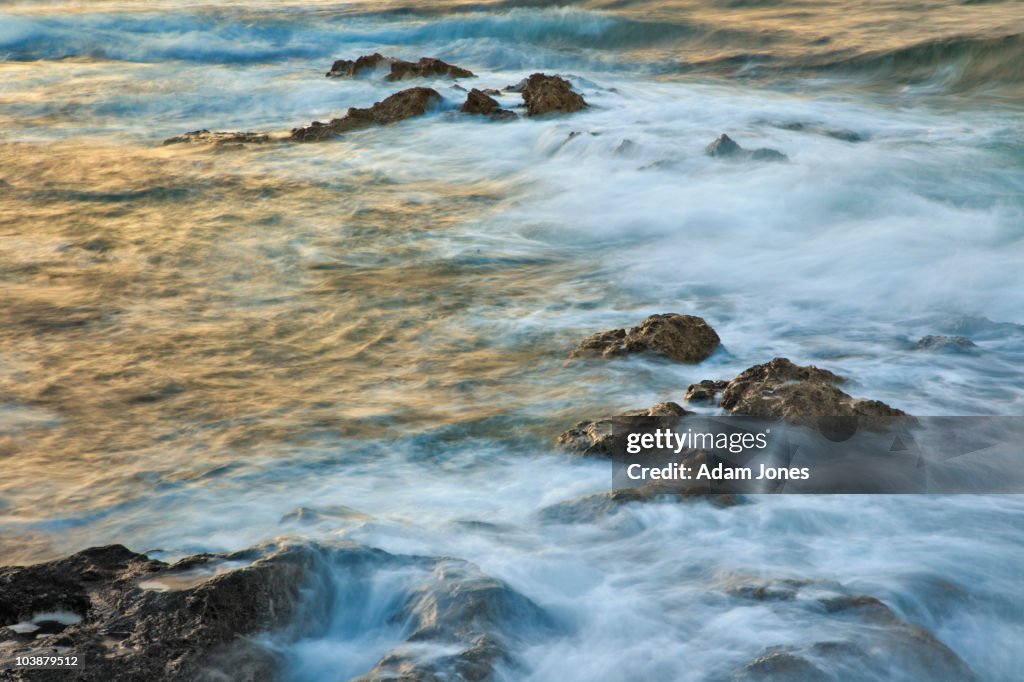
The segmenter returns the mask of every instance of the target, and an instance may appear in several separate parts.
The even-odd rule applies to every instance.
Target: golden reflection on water
[[[248,153],[58,145],[4,145],[0,240],[0,403],[25,407],[51,418],[0,431],[0,454],[6,467],[0,495],[17,504],[3,513],[26,519],[42,508],[70,514],[80,505],[112,505],[140,493],[132,479],[159,463],[167,476],[195,477],[226,459],[271,455],[276,443],[300,443],[315,432],[364,437],[493,417],[536,395],[509,378],[551,357],[550,349],[485,339],[486,319],[473,319],[474,310],[499,319],[508,309],[540,306],[570,273],[564,265],[517,263],[507,266],[438,257],[429,251],[432,236],[471,218],[500,195],[501,188],[484,180],[474,184],[364,182],[350,196],[329,185],[235,172]]]

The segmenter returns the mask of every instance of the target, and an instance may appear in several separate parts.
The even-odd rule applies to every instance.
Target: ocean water
[[[730,509],[705,503],[630,505],[588,519],[551,514],[563,502],[609,489],[608,463],[577,461],[552,447],[553,436],[579,420],[681,398],[691,381],[726,377],[778,355],[848,376],[849,391],[921,415],[1020,415],[1024,395],[1024,3],[713,0],[629,2],[229,2],[8,2],[0,6],[0,546],[5,563],[27,563],[114,541],[162,557],[237,549],[278,537],[355,541],[397,553],[455,557],[503,580],[567,625],[570,634],[524,647],[507,679],[716,680],[770,647],[865,636],[861,624],[837,620],[799,604],[753,602],[731,594],[736,582],[798,580],[882,599],[901,619],[929,630],[986,681],[1018,681],[1024,668],[1023,502],[1014,496],[760,497]],[[402,86],[379,79],[325,79],[331,61],[376,51],[408,59],[435,55],[478,73],[466,86],[501,88],[537,70],[566,75],[592,106],[571,116],[496,123],[455,114],[465,94],[444,79],[432,83],[446,103],[425,117],[315,145],[270,145],[236,149],[161,144],[164,138],[194,129],[282,131],[382,99]],[[288,648],[295,680],[363,674],[403,635],[382,615],[411,578],[382,574],[354,614],[341,612],[327,634]],[[725,349],[697,367],[634,359],[608,363],[566,363],[567,351],[583,336],[669,311],[701,315],[719,331]],[[779,149],[789,164],[722,163],[702,150],[723,131],[746,147]],[[925,334],[963,334],[980,346],[975,354],[933,354],[912,350]],[[919,679],[909,663],[884,653],[859,679]],[[317,513],[312,522],[294,522],[296,507]]]

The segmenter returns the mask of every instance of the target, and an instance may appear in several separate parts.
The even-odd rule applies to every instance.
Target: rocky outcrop
[[[720,338],[705,320],[695,316],[671,313],[653,315],[628,331],[621,329],[600,332],[589,337],[579,344],[570,354],[570,358],[597,356],[608,358],[634,353],[653,353],[663,355],[674,361],[693,364],[700,362],[710,356],[720,345]]]
[[[525,644],[558,635],[563,628],[531,600],[471,564],[454,559],[396,555],[351,543],[334,546],[297,543],[263,546],[231,554],[199,554],[168,565],[117,545],[90,549],[61,560],[33,566],[0,568],[0,663],[12,657],[71,651],[87,663],[69,679],[67,670],[17,672],[3,679],[102,682],[113,680],[146,680],[150,682],[260,682],[278,679],[282,669],[278,651],[301,638],[330,637],[340,621],[351,621],[350,590],[369,590],[379,572],[404,575],[378,618],[378,626],[400,625],[394,646],[362,680],[404,679],[413,680],[493,680],[498,664],[517,664],[514,652]],[[274,645],[258,645],[256,636]]]
[[[749,368],[724,385],[721,390],[720,407],[735,414],[769,418],[804,417],[882,417],[905,416],[904,412],[875,400],[855,399],[837,387],[845,380],[832,372],[812,366],[799,366],[785,358],[775,358],[769,362]],[[722,382],[705,381],[691,386],[688,392],[703,396],[716,394]]]
[[[302,591],[318,553],[309,547],[275,548],[221,556],[199,555],[170,566],[116,545],[89,549],[61,560],[33,566],[0,569],[0,625],[0,640],[15,641],[14,649],[2,652],[8,656],[35,655],[41,651],[70,650],[88,661],[76,679],[105,681],[113,679],[180,680],[211,680],[227,674],[234,680],[260,680],[276,677],[277,662],[271,654],[249,641],[248,636],[288,626],[302,607]],[[41,635],[34,623],[46,612],[64,613],[61,627],[51,627]],[[226,562],[246,563],[244,567],[216,576],[214,566]],[[56,680],[67,672],[50,670]],[[206,571],[207,580],[195,580],[195,576]],[[49,679],[34,671],[32,679]]]
[[[969,339],[963,336],[949,336],[927,335],[918,341],[914,346],[914,350],[918,350],[938,352],[963,353],[978,353],[979,347]]]
[[[212,132],[205,129],[184,133],[180,135],[165,139],[163,145],[170,145],[187,143],[214,144],[219,146],[228,145],[257,144],[272,142],[271,136],[265,133],[247,132]]]
[[[556,444],[578,455],[610,457],[613,453],[625,451],[627,433],[664,428],[674,428],[681,417],[689,413],[675,402],[662,402],[648,408],[597,420],[580,422],[557,437]]]
[[[896,661],[901,679],[933,680],[937,682],[970,682],[978,679],[970,667],[927,629],[905,621],[883,602],[873,596],[848,592],[842,585],[817,581],[788,579],[778,580],[755,579],[746,583],[730,578],[727,592],[737,598],[759,602],[768,609],[771,602],[786,602],[785,610],[790,613],[802,610],[812,617],[840,620],[847,624],[848,637],[840,641],[831,640],[811,641],[805,644],[770,647],[734,672],[735,681],[756,682],[862,680],[893,680],[893,665]]]
[[[502,109],[497,101],[479,89],[473,89],[469,91],[466,100],[460,108],[459,112],[470,114],[483,115],[498,119],[507,119],[516,118],[516,114],[510,110]]]
[[[762,148],[754,150],[748,150],[743,148],[725,133],[724,133],[706,147],[705,152],[711,157],[741,160],[766,161],[787,161],[788,157],[779,151],[767,148]]]
[[[570,82],[558,76],[550,76],[540,73],[533,73],[526,81],[521,90],[527,111],[527,116],[537,116],[554,113],[570,113],[578,111],[586,107],[587,103],[581,95],[573,91]]]
[[[376,70],[386,65],[390,69],[386,79],[392,81],[418,77],[437,77],[462,78],[475,77],[472,72],[461,67],[447,63],[437,58],[425,57],[416,62],[412,62],[384,56],[378,53],[361,56],[354,60],[336,60],[325,76],[335,78],[344,77],[356,77],[363,72]]]
[[[677,486],[647,484],[641,487],[616,489],[611,491],[586,495],[559,502],[541,509],[537,515],[542,522],[552,524],[593,523],[613,514],[627,504],[634,503],[651,503],[655,502],[678,503],[685,501],[706,502],[717,508],[727,508],[747,503],[746,498],[735,494],[715,494],[702,491],[688,492]]]
[[[685,397],[685,402],[704,403],[714,403],[721,392],[730,383],[726,380],[703,380],[696,384],[692,384],[688,387]]]
[[[327,123],[316,121],[307,126],[293,129],[291,133],[291,140],[299,142],[312,142],[321,141],[348,132],[376,125],[387,125],[410,118],[423,115],[442,101],[441,96],[431,88],[415,87],[394,94],[368,108],[350,108],[344,117],[334,119]]]

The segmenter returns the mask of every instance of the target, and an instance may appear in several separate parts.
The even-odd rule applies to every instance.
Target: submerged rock
[[[726,134],[723,134],[706,147],[705,151],[710,156],[718,158],[741,159],[760,161],[788,161],[788,157],[779,151],[767,148],[762,148],[754,150],[747,150],[742,147]]]
[[[705,320],[696,316],[670,313],[649,316],[637,326],[629,330],[619,329],[596,333],[583,341],[571,352],[570,358],[593,356],[614,357],[634,353],[647,352],[661,354],[675,361],[692,364],[698,363],[710,356],[720,345],[720,338]]]
[[[471,114],[484,115],[499,119],[516,118],[516,114],[510,110],[502,109],[497,101],[478,89],[472,89],[468,94],[465,102],[460,108],[460,112]]]
[[[685,401],[699,403],[703,402],[714,403],[719,395],[729,383],[727,380],[703,380],[698,383],[689,386],[685,395]]]
[[[837,128],[833,128],[812,123],[796,122],[782,123],[777,126],[782,129],[797,132],[805,132],[823,135],[829,137],[843,141],[853,143],[857,143],[866,141],[866,137],[858,132],[846,129]]]
[[[247,132],[212,132],[205,129],[185,133],[180,135],[165,139],[163,145],[170,145],[188,143],[197,143],[221,145],[238,144],[256,144],[272,142],[271,136],[265,133]]]
[[[551,76],[541,73],[534,73],[527,79],[521,90],[526,107],[528,116],[536,116],[559,112],[564,113],[570,113],[578,111],[586,107],[587,103],[581,95],[573,91],[570,82],[558,76]]]
[[[662,402],[648,408],[596,420],[580,422],[557,437],[556,443],[560,446],[580,455],[609,457],[615,452],[624,450],[628,433],[645,429],[674,428],[680,418],[690,413],[675,402]]]
[[[361,72],[375,70],[386,64],[391,68],[386,80],[395,81],[413,77],[427,77],[446,76],[452,78],[462,78],[475,77],[472,72],[461,67],[447,63],[437,58],[425,57],[416,62],[412,62],[394,58],[386,57],[378,53],[361,56],[354,60],[336,60],[325,76],[329,77],[357,77]]]
[[[733,414],[771,418],[796,417],[880,417],[905,416],[904,412],[876,400],[856,399],[836,387],[845,380],[832,372],[812,366],[799,366],[785,358],[775,358],[769,362],[749,368],[723,386],[720,406]],[[690,386],[695,393],[699,393],[704,383]],[[722,382],[709,382],[715,392]]]
[[[327,123],[315,121],[308,126],[292,129],[291,139],[300,142],[313,142],[325,140],[343,133],[376,125],[386,125],[424,114],[442,101],[441,96],[431,88],[415,87],[394,94],[368,108],[350,108],[344,117],[333,119]]]
[[[914,350],[961,353],[974,353],[978,351],[979,347],[969,339],[963,336],[948,336],[926,335],[914,345]]]

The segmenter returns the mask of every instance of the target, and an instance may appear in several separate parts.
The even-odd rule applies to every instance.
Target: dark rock
[[[769,418],[798,417],[879,417],[906,416],[903,412],[879,401],[854,399],[836,386],[844,380],[831,372],[812,366],[799,366],[784,358],[776,358],[769,362],[749,368],[730,381],[723,390],[720,404],[725,410],[737,414]]]
[[[718,508],[727,508],[746,503],[746,499],[737,494],[686,491],[678,486],[668,486],[651,483],[640,487],[615,489],[611,491],[582,496],[561,502],[545,507],[538,512],[539,518],[546,523],[592,523],[615,512],[625,504],[638,502],[643,503],[659,502],[704,501]]]
[[[164,140],[163,145],[169,145],[187,143],[194,143],[223,145],[259,144],[271,142],[272,138],[268,134],[251,132],[213,132],[204,129],[189,132]]]
[[[700,382],[689,386],[685,395],[686,402],[701,402],[714,403],[719,395],[729,383],[727,380],[703,380]]]
[[[286,627],[297,615],[308,573],[317,559],[317,552],[306,545],[218,557],[203,555],[169,566],[117,545],[90,549],[58,561],[31,566],[0,569],[0,623],[8,626],[41,611],[69,610],[81,619],[58,632],[25,642],[4,653],[12,657],[59,646],[67,647],[88,661],[76,679],[105,681],[113,679],[166,680],[212,680],[222,675],[235,680],[258,680],[276,677],[278,669],[275,657],[249,640],[250,635]],[[178,589],[148,589],[144,586],[166,580],[172,584],[189,570],[224,560],[250,562],[246,567],[194,581]]]
[[[589,456],[609,456],[616,451],[624,451],[625,440],[629,432],[639,432],[645,429],[673,428],[678,423],[679,418],[689,413],[675,402],[661,402],[649,408],[598,420],[581,422],[559,435],[555,442],[560,446],[580,455]]]
[[[472,114],[484,115],[496,118],[516,118],[516,114],[510,110],[502,109],[498,102],[480,90],[476,89],[472,89],[468,94],[466,101],[460,108],[460,112]]]
[[[511,84],[504,87],[503,90],[507,92],[520,93],[524,90],[527,85],[529,78],[524,78],[515,84]]]
[[[415,77],[429,77],[446,76],[452,78],[462,78],[475,77],[471,71],[435,58],[425,57],[416,62],[412,62],[383,56],[377,52],[373,54],[361,56],[355,60],[336,60],[326,75],[330,77],[355,77],[366,71],[376,70],[383,65],[388,65],[390,69],[386,79],[392,81]]]
[[[521,91],[526,105],[528,116],[538,116],[556,112],[565,113],[575,112],[585,108],[587,104],[582,96],[572,90],[570,82],[558,76],[550,76],[540,73],[533,73],[527,80]]]
[[[393,61],[378,53],[361,56],[354,60],[338,60],[334,62],[331,68],[326,75],[329,77],[354,77],[367,70],[375,70],[383,64],[389,64]]]
[[[501,94],[500,90],[492,88],[486,88],[480,90],[485,94],[491,96],[497,96]]]
[[[828,675],[804,658],[784,650],[772,650],[761,655],[749,663],[734,675],[734,681],[739,682],[834,682],[834,678]]]
[[[446,76],[450,78],[468,78],[476,76],[470,71],[435,58],[424,57],[417,62],[409,62],[395,59],[391,63],[391,70],[386,80],[395,81],[413,77],[429,77]]]
[[[798,132],[805,132],[823,135],[846,142],[857,143],[865,141],[867,138],[863,135],[854,131],[844,129],[832,128],[811,123],[795,122],[778,124],[778,128]]]
[[[344,117],[333,119],[328,123],[314,122],[308,126],[292,129],[291,139],[300,142],[313,142],[325,140],[343,133],[376,125],[386,125],[424,114],[432,107],[440,103],[442,98],[434,89],[422,87],[415,87],[394,94],[368,108],[350,108]]]
[[[914,347],[915,350],[922,350],[943,352],[964,353],[973,353],[978,351],[978,346],[969,339],[963,336],[946,336],[928,335],[919,340]]]
[[[593,356],[614,357],[633,353],[648,352],[662,354],[675,361],[692,364],[700,362],[710,356],[720,345],[720,338],[704,319],[694,316],[671,313],[650,316],[627,333],[623,328],[597,333],[581,342],[570,354],[570,358]]]
[[[770,161],[788,161],[788,156],[776,150],[765,148],[753,150],[747,150],[742,147],[726,134],[723,134],[706,147],[706,153],[710,156],[718,158],[725,158],[741,160]]]

